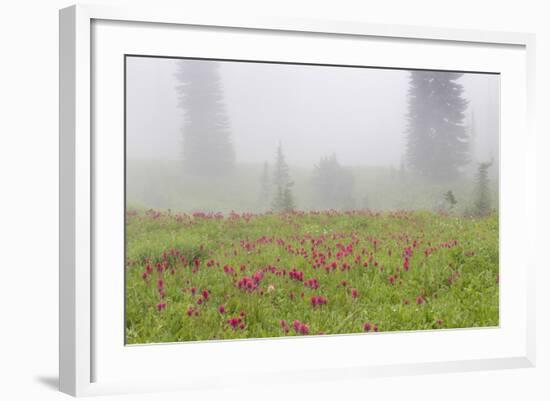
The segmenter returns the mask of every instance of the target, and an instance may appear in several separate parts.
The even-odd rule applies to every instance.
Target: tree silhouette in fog
[[[275,211],[280,212],[286,212],[294,210],[295,207],[293,195],[291,190],[293,183],[290,179],[289,169],[284,157],[281,143],[279,143],[277,150],[273,177],[274,195],[272,206]]]
[[[269,175],[269,166],[267,162],[265,162],[263,168],[260,178],[260,189],[258,201],[258,206],[260,210],[264,210],[269,208],[269,203],[271,196],[271,179]]]
[[[184,115],[182,150],[184,173],[188,174],[206,176],[212,176],[229,173],[233,169],[235,162],[235,154],[230,138],[229,120],[225,108],[219,70],[219,64],[213,61],[193,60],[182,60],[177,63],[176,78],[180,84],[176,88],[179,95],[179,106],[183,109]]]
[[[456,81],[464,74],[452,72],[426,71],[411,71],[409,85],[407,143],[406,155],[409,167],[414,171],[424,176],[434,179],[447,179],[456,177],[464,166],[469,162],[469,148],[468,137],[464,123],[465,113],[468,103],[463,97],[463,86]]]
[[[480,216],[487,215],[491,210],[490,186],[489,181],[488,175],[488,171],[492,164],[492,160],[491,162],[484,162],[478,163],[478,168],[476,178],[476,199],[474,205],[475,213]]]
[[[353,191],[354,179],[351,171],[341,166],[338,161],[334,153],[330,156],[322,157],[318,165],[315,166],[313,181],[316,202],[321,208],[336,209],[344,209],[353,207]]]

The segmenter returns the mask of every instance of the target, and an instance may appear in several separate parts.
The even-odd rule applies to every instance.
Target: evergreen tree
[[[353,191],[354,179],[352,173],[340,165],[335,154],[330,156],[321,158],[319,164],[315,166],[313,181],[315,198],[319,206],[323,208],[334,209],[344,209],[353,207]]]
[[[461,168],[469,162],[469,151],[468,138],[464,121],[464,112],[467,107],[467,102],[463,97],[463,86],[456,81],[464,74],[452,72],[426,71],[413,71],[410,73],[408,106],[407,151],[407,162],[412,170],[424,176],[434,179],[447,179],[456,177],[460,172]]]
[[[486,215],[490,212],[491,208],[491,204],[489,184],[488,171],[489,167],[492,165],[492,161],[490,162],[484,162],[478,164],[478,169],[476,179],[476,199],[474,205],[475,212],[478,216],[482,216]]]
[[[294,210],[295,206],[293,196],[291,189],[294,183],[290,180],[289,169],[284,157],[281,143],[279,143],[277,150],[274,175],[273,178],[274,196],[272,204],[273,209],[278,212],[288,212]]]
[[[271,195],[271,180],[269,174],[269,166],[267,162],[265,162],[263,168],[260,178],[260,191],[259,195],[258,204],[260,210],[265,210],[268,206]]]
[[[214,176],[230,172],[234,166],[235,160],[234,150],[230,138],[229,120],[226,113],[219,71],[219,64],[211,61],[186,60],[178,62],[176,76],[180,84],[175,88],[179,94],[179,105],[184,111],[182,154],[185,173],[203,176]]]
[[[449,209],[452,211],[457,203],[456,199],[452,190],[450,190],[446,192],[444,196],[445,200],[449,206]]]

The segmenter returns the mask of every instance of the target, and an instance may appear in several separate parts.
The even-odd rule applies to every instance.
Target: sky
[[[230,123],[231,135],[238,163],[260,163],[274,161],[277,144],[281,141],[288,164],[298,166],[312,166],[323,156],[335,153],[342,165],[398,166],[405,148],[408,78],[408,70],[293,65],[262,63],[176,60],[167,58],[129,57],[127,61],[127,134],[127,158],[131,160],[153,159],[172,160],[180,158],[184,112],[178,105],[177,81],[175,77],[177,63],[219,63],[225,104]],[[465,89],[464,96],[469,102],[467,118],[475,114],[476,147],[476,159],[487,160],[498,155],[499,79],[497,75],[467,73],[459,81]]]

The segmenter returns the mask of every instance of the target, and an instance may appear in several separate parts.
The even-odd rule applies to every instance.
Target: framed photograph
[[[531,129],[534,79],[534,36],[527,34],[377,25],[367,23],[278,19],[243,20],[150,9],[117,9],[101,6],[74,6],[60,11],[60,391],[78,395],[235,386],[242,378],[267,383],[352,377],[358,380],[379,376],[534,366],[534,256],[535,186],[534,134]]]

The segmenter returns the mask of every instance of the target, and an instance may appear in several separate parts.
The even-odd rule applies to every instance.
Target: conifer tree
[[[354,178],[351,172],[345,168],[341,166],[337,159],[335,153],[330,156],[321,158],[319,164],[315,166],[313,181],[315,195],[317,204],[323,208],[334,209],[346,209],[353,206],[353,194]]]
[[[488,170],[492,164],[492,160],[491,162],[483,162],[478,164],[478,169],[476,179],[476,199],[474,205],[475,213],[480,216],[486,215],[490,212],[491,208],[491,203],[489,183]]]
[[[235,161],[234,149],[230,139],[229,119],[226,113],[219,71],[219,66],[218,62],[199,60],[184,60],[178,62],[176,76],[179,84],[176,88],[179,95],[179,106],[183,109],[184,115],[182,151],[184,173],[202,176],[213,176],[226,174],[233,169]]]
[[[284,157],[281,143],[280,142],[277,149],[276,160],[274,170],[273,182],[274,196],[272,204],[273,210],[280,212],[288,212],[294,210],[295,206],[292,191],[293,182],[290,179],[289,169]]]
[[[407,147],[406,151],[407,163],[412,170],[426,177],[434,179],[447,179],[454,178],[461,172],[461,168],[469,162],[469,150],[468,137],[464,123],[465,112],[468,102],[463,97],[463,87],[458,81],[462,73],[436,71],[413,71],[410,73],[408,107]]]

